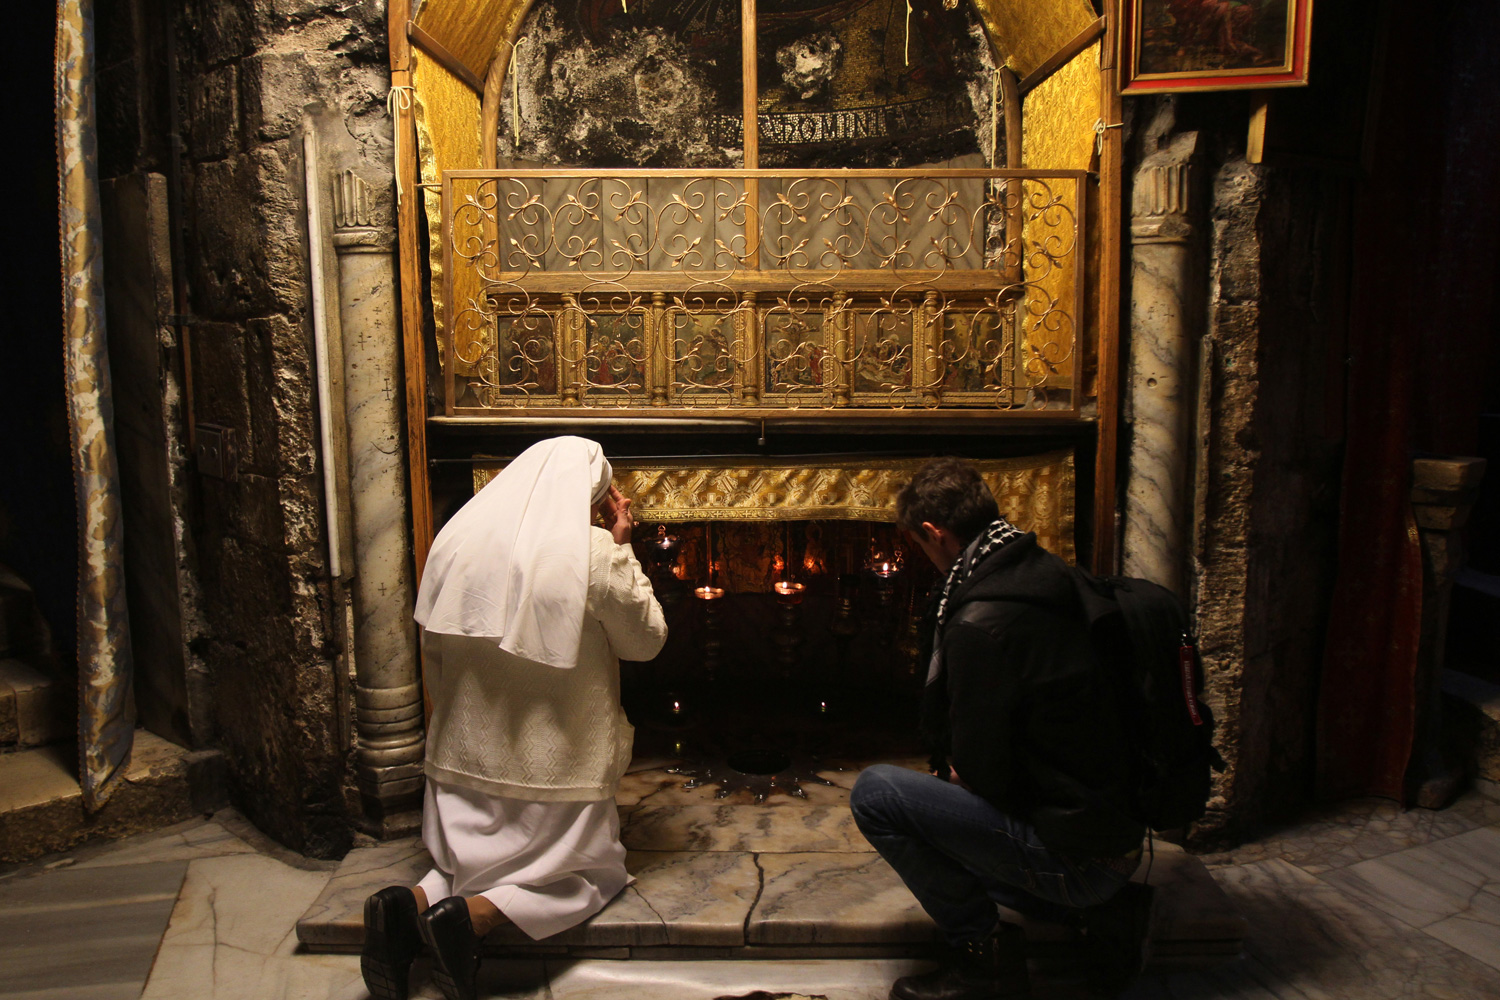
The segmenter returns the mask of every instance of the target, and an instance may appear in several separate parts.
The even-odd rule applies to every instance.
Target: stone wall
[[[203,734],[226,751],[234,800],[258,826],[292,847],[316,856],[339,854],[349,842],[353,785],[350,766],[352,700],[345,650],[346,594],[329,575],[318,429],[302,163],[302,133],[317,132],[328,165],[361,171],[376,187],[376,214],[389,226],[391,131],[386,112],[384,4],[290,0],[202,0],[180,5],[154,0],[99,0],[100,32],[128,32],[134,44],[111,43],[123,55],[100,67],[100,112],[105,177],[146,169],[171,176],[168,62],[174,49],[179,70],[182,206],[170,223],[182,232],[191,323],[192,401],[196,421],[232,427],[241,442],[236,480],[194,476],[176,516],[196,551],[197,603],[189,649],[210,683],[212,732]]]
[[[1345,275],[1329,264],[1347,259],[1348,180],[1319,170],[1251,165],[1245,158],[1245,106],[1240,94],[1133,100],[1133,120],[1161,131],[1161,115],[1169,122],[1161,138],[1142,126],[1135,141],[1168,144],[1175,133],[1198,132],[1195,197],[1206,200],[1208,231],[1199,251],[1205,264],[1196,369],[1198,418],[1189,460],[1194,481],[1192,563],[1189,574],[1208,699],[1218,718],[1218,744],[1227,764],[1198,835],[1235,837],[1306,805],[1311,789],[1316,701],[1334,564],[1339,487],[1342,307]],[[1136,163],[1151,150],[1137,149]]]

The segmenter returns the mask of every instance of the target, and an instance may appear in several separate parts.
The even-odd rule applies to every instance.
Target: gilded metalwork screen
[[[580,408],[662,415],[720,410],[744,417],[808,408],[852,416],[945,410],[1077,417],[1080,403],[1074,381],[1083,308],[1084,172],[1013,170],[548,170],[444,171],[442,185],[445,414],[452,417],[576,414]]]

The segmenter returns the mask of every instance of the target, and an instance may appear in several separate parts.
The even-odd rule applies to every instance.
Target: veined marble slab
[[[321,997],[353,1000],[366,995],[357,965],[343,960],[296,954],[298,941],[292,929],[297,914],[308,910],[328,880],[327,872],[300,870],[259,854],[206,858],[191,861],[142,996],[148,1000],[235,1000],[242,997]]]
[[[0,884],[0,998],[55,995],[91,1000],[130,1000],[140,995],[173,909],[188,866],[187,861],[155,861],[81,872],[75,867],[25,872]]]
[[[337,870],[296,924],[297,938],[312,951],[357,951],[363,940],[363,904],[369,895],[389,885],[414,885],[433,867],[430,856],[417,837],[408,837],[370,848],[350,850]]]
[[[1475,1000],[1500,996],[1500,972],[1448,945],[1363,905],[1317,877],[1279,859],[1222,870],[1217,876],[1231,902],[1246,916],[1250,930],[1246,943],[1247,960],[1204,977],[1215,985],[1210,993],[1166,983],[1162,996],[1254,996],[1336,998],[1351,1000],[1393,1000],[1420,996]]]
[[[1427,933],[1500,970],[1500,830],[1491,826],[1324,874],[1323,879],[1352,898]]]
[[[924,968],[922,963],[908,959],[876,959],[862,962],[817,960],[771,960],[759,962],[711,961],[680,962],[652,961],[612,962],[548,960],[551,1000],[709,1000],[733,997],[821,997],[830,1000],[885,1000],[893,980]]]
[[[784,853],[760,855],[758,859],[763,871],[764,887],[746,930],[750,944],[810,945],[888,942],[929,943],[937,939],[937,928],[889,865],[876,853]]]
[[[1383,799],[1354,800],[1325,806],[1283,829],[1229,851],[1202,857],[1210,869],[1229,864],[1247,864],[1280,857],[1313,874],[1321,874],[1456,836],[1478,828],[1500,824],[1500,802],[1478,789],[1464,793],[1452,806],[1440,811],[1417,808],[1405,810],[1397,803]]]
[[[715,805],[642,805],[621,809],[622,841],[629,850],[792,852],[864,852],[871,848],[856,826],[847,804],[798,804],[783,807],[728,803]]]

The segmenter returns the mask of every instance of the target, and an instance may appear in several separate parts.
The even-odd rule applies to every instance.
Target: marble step
[[[76,749],[70,742],[0,755],[0,863],[25,861],[92,840],[113,839],[163,827],[221,807],[224,801],[222,755],[216,751],[192,753],[144,730],[137,730],[125,777],[105,806],[95,814],[86,812],[77,776]]]
[[[533,942],[512,926],[499,929],[486,940],[486,952],[497,955],[568,955],[580,958],[685,959],[919,957],[933,952],[937,930],[893,871],[876,853],[847,850],[826,852],[664,851],[632,850],[626,864],[636,880],[592,920],[542,943]],[[1149,876],[1159,898],[1153,936],[1155,961],[1166,966],[1212,963],[1237,956],[1242,946],[1247,926],[1202,863],[1179,848],[1158,843]],[[351,851],[316,902],[297,924],[297,935],[309,952],[354,952],[362,942],[362,904],[367,895],[386,885],[415,883],[430,868],[430,857],[415,839]],[[1065,928],[1009,915],[1025,927],[1035,958],[1065,960],[1075,949]]]

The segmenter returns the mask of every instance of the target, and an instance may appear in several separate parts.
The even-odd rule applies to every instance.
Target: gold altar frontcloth
[[[653,522],[718,521],[853,520],[895,522],[897,492],[928,459],[853,456],[810,460],[693,459],[665,460],[612,459],[615,485],[632,500],[638,519]],[[971,461],[995,496],[1002,514],[1022,530],[1035,531],[1040,545],[1070,562],[1075,560],[1075,466],[1071,449],[1024,457]],[[476,493],[506,465],[505,461],[476,463],[473,474]]]

